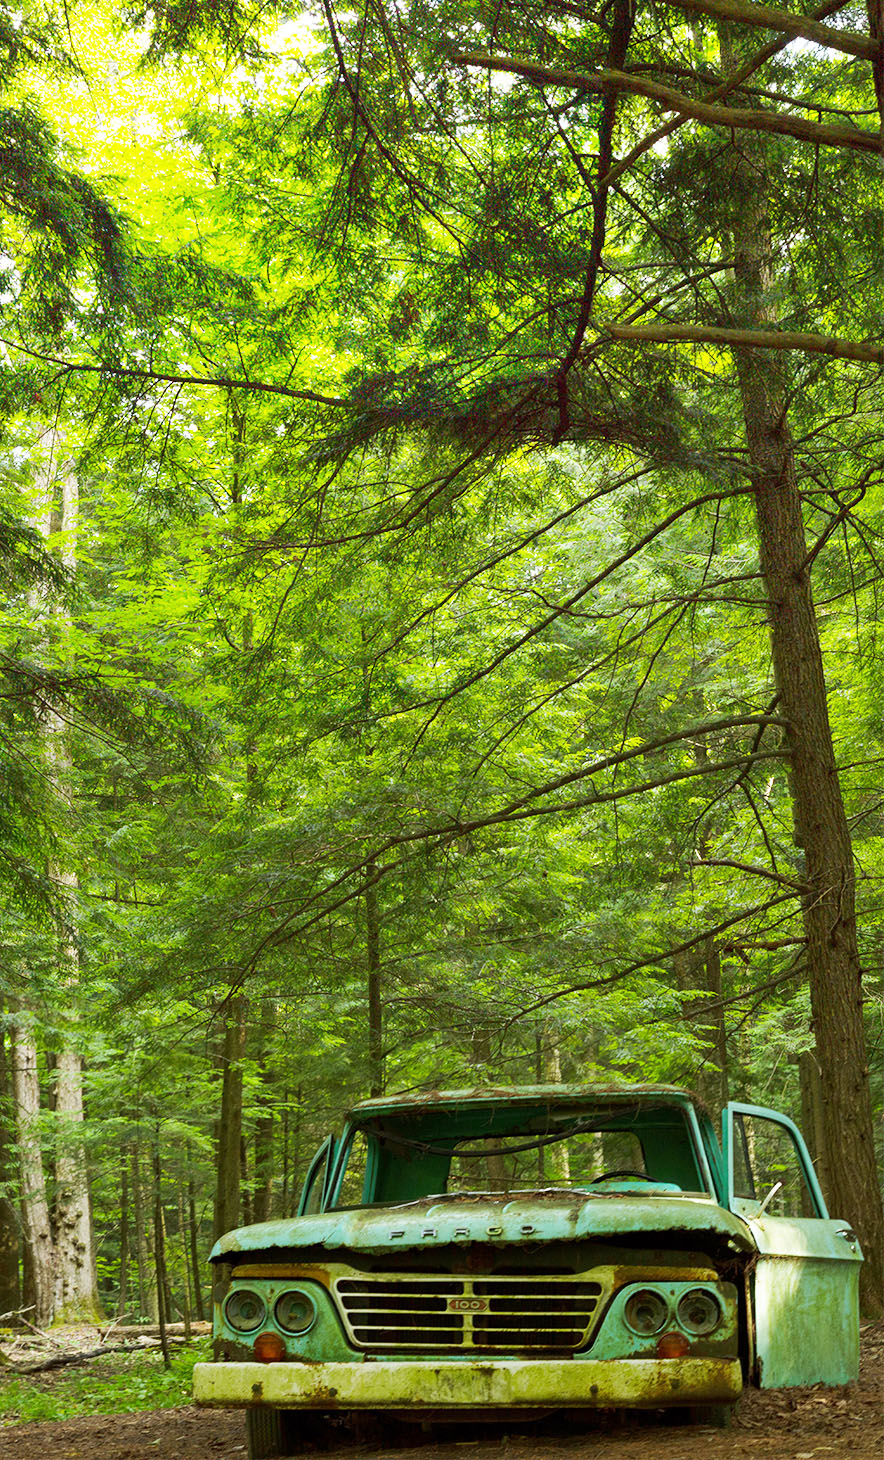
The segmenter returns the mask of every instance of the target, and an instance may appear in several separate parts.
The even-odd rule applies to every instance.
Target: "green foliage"
[[[578,70],[604,58],[616,9],[413,3],[397,10],[377,6],[328,30],[311,16],[278,21],[237,4],[130,7],[122,26],[100,7],[73,15],[73,37],[92,90],[30,30],[0,37],[19,74],[10,78],[2,194],[9,363],[0,372],[0,558],[4,573],[0,838],[13,873],[1,971],[7,991],[28,977],[46,1093],[59,1044],[75,1036],[88,1056],[86,1131],[106,1302],[116,1304],[123,1264],[118,1221],[126,1181],[148,1198],[157,1148],[176,1296],[186,1292],[187,1218],[177,1199],[192,1179],[201,1258],[209,1242],[224,1025],[232,994],[246,990],[244,1211],[255,1197],[261,1122],[273,1123],[273,1209],[291,1211],[311,1149],[369,1082],[366,995],[376,918],[387,1086],[619,1075],[699,1084],[717,1100],[713,1039],[721,1021],[732,1092],[801,1111],[797,1053],[811,1047],[800,909],[802,854],[794,840],[781,724],[775,711],[736,370],[724,349],[615,344],[605,330],[624,319],[737,324],[729,228],[739,201],[725,135],[689,124],[640,156],[611,196],[591,319],[568,379],[564,421],[559,367],[575,335],[591,252],[599,99],[451,64],[451,51],[486,46]],[[844,791],[857,845],[871,1048],[880,1048],[881,676],[878,653],[882,458],[880,378],[863,367],[794,354],[785,366]],[[881,310],[880,175],[860,156],[768,137],[781,327],[872,337]],[[75,574],[26,525],[36,437],[52,419],[64,434],[82,493]],[[630,56],[643,73],[700,90],[721,80],[715,28],[640,8]],[[765,106],[786,94],[804,115],[871,106],[869,78],[795,47],[756,76]],[[61,857],[79,879],[66,924],[76,932],[80,985],[75,999],[51,918],[46,862]],[[71,764],[66,797],[46,783],[46,705],[64,717]],[[620,98],[617,155],[623,156],[657,124],[649,105]],[[128,1311],[150,1298],[139,1290],[129,1248]]]
[[[141,1411],[172,1407],[190,1402],[192,1365],[209,1358],[208,1341],[195,1341],[185,1346],[176,1346],[169,1370],[163,1368],[162,1355],[155,1349],[121,1352],[88,1361],[81,1366],[31,1377],[13,1377],[6,1368],[0,1374],[0,1420],[4,1425],[40,1421],[59,1421],[84,1415]]]

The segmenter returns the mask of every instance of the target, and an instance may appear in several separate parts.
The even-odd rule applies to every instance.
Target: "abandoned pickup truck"
[[[328,1137],[309,1166],[297,1217],[244,1227],[222,1237],[211,1254],[215,1273],[214,1362],[195,1366],[194,1389],[198,1404],[247,1407],[250,1455],[293,1454],[313,1414],[378,1412],[437,1419],[511,1418],[513,1412],[632,1407],[680,1407],[686,1415],[722,1418],[747,1382],[765,1387],[850,1381],[858,1366],[858,1242],[846,1223],[829,1218],[806,1146],[790,1118],[760,1107],[733,1103],[724,1111],[721,1147],[703,1103],[675,1086],[636,1085],[493,1088],[371,1099],[353,1109],[340,1140]]]

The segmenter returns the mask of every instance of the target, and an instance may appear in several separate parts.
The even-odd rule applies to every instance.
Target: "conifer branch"
[[[832,126],[774,111],[727,107],[711,104],[643,77],[616,70],[600,70],[593,73],[585,73],[549,66],[515,57],[484,52],[457,52],[451,58],[455,63],[518,75],[541,85],[565,87],[578,92],[603,93],[619,90],[642,96],[668,110],[710,126],[770,133],[789,136],[821,146],[844,148],[880,154],[882,145],[879,133],[863,129]]]
[[[712,926],[684,941],[627,965],[609,975],[596,979],[581,982],[555,991],[533,1002],[519,1011],[517,1018],[522,1018],[563,998],[578,993],[609,986],[634,973],[657,966],[701,945],[708,940],[760,913],[792,899],[797,894],[789,891],[774,895],[759,904],[739,910]],[[717,1006],[711,1002],[703,1005],[706,1012]],[[786,975],[779,975],[770,985],[780,981]],[[734,998],[748,997],[754,990]],[[807,940],[788,940],[802,943]]]
[[[761,348],[779,350],[796,350],[866,363],[884,364],[884,345],[868,342],[857,342],[820,334],[780,330],[753,330],[662,321],[658,324],[638,326],[613,324],[603,326],[604,331],[617,340],[639,343],[683,343],[718,344],[733,348]]]
[[[762,47],[703,98],[708,103],[716,102],[731,94],[760,69],[764,64],[782,51],[790,42],[790,38],[780,34],[776,39]],[[631,168],[637,160],[660,141],[676,132],[689,119],[677,115],[648,134],[616,163],[611,169],[607,180],[612,183]],[[846,0],[829,0],[815,10],[808,19],[822,20],[845,8]]]
[[[810,17],[776,7],[736,0],[667,0],[676,9],[713,16],[728,21],[776,31],[791,38],[803,38],[824,47],[860,58],[875,61],[880,49],[874,40],[859,33],[825,25]]]
[[[345,407],[350,404],[347,400],[285,385],[245,378],[166,373],[147,368],[130,367],[109,363],[97,363],[73,360],[40,351],[7,338],[0,337],[0,345],[39,362],[56,366],[60,376],[81,373],[86,373],[137,380],[149,383],[202,386],[242,390],[271,394],[331,407]]]
[[[691,865],[695,867],[714,867],[729,868],[771,880],[798,893],[804,894],[808,889],[806,885],[775,870],[731,858],[723,858],[703,857]]]
[[[744,774],[750,765],[764,761],[790,760],[788,749],[753,750],[719,761],[696,764],[635,784],[598,791],[592,786],[586,794],[568,801],[555,801],[536,806],[528,804],[534,797],[545,795],[578,776],[584,780],[605,769],[673,742],[696,736],[703,727],[692,727],[673,736],[616,754],[582,768],[571,777],[544,784],[496,811],[470,818],[456,818],[441,825],[418,828],[387,837],[359,862],[350,865],[321,890],[300,901],[295,909],[268,931],[253,950],[248,964],[253,968],[264,953],[288,943],[363,894],[367,875],[376,883],[402,867],[408,856],[407,847],[420,845],[429,850],[443,849],[463,838],[494,827],[610,804],[679,782],[702,778],[739,767]],[[800,894],[794,889],[773,898],[766,906]],[[757,724],[767,716],[740,717]]]

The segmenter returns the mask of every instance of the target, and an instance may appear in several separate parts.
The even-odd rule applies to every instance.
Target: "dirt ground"
[[[509,1433],[490,1436],[477,1427],[462,1434],[455,1443],[431,1438],[417,1448],[361,1449],[342,1452],[342,1460],[445,1460],[696,1460],[708,1456],[723,1460],[881,1460],[884,1455],[884,1323],[864,1330],[862,1371],[858,1384],[839,1390],[815,1388],[767,1393],[750,1392],[741,1402],[728,1430],[661,1423],[658,1416],[637,1418],[616,1426],[602,1418],[581,1430],[540,1432],[510,1428]],[[246,1453],[243,1415],[181,1408],[140,1413],[97,1416],[56,1423],[30,1423],[0,1430],[0,1460],[168,1460],[242,1460]]]

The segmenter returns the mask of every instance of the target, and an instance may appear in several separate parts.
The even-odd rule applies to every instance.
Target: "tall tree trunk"
[[[167,1331],[167,1325],[171,1318],[166,1271],[165,1252],[165,1234],[161,1187],[161,1169],[158,1133],[153,1155],[154,1199],[154,1243],[156,1288],[158,1296],[158,1319],[160,1339],[164,1365],[167,1370],[171,1365]]]
[[[117,1314],[119,1319],[125,1317],[128,1301],[128,1274],[130,1250],[129,1223],[129,1182],[128,1149],[123,1148],[120,1175],[121,1180],[120,1197],[120,1251]]]
[[[383,1062],[383,1021],[380,948],[380,928],[377,901],[377,890],[373,880],[376,869],[373,860],[368,867],[368,880],[364,893],[367,965],[369,1093],[372,1097],[382,1095],[384,1085]]]
[[[377,894],[378,866],[374,857],[367,861],[364,897],[367,981],[368,1032],[367,1047],[368,1057],[369,1091],[372,1097],[382,1095],[384,1087],[382,980],[380,942],[380,923]],[[361,635],[364,656],[362,667],[362,710],[366,727],[373,723],[371,678],[368,656],[371,636],[363,623]],[[366,740],[360,748],[368,764],[374,752],[374,745]]]
[[[814,1030],[823,1097],[827,1163],[834,1211],[857,1227],[866,1257],[863,1273],[864,1298],[870,1313],[884,1309],[884,1211],[877,1179],[855,911],[855,877],[851,842],[837,770],[828,712],[827,695],[793,445],[789,427],[787,385],[778,351],[744,350],[734,351],[754,484],[760,563],[766,592],[774,677],[782,716],[788,722],[794,840],[803,853],[805,892],[802,905]],[[745,140],[731,151],[730,191],[737,295],[741,324],[754,329],[776,325],[765,142]],[[732,51],[723,57],[729,70],[734,62]],[[722,53],[730,49],[725,35]]]
[[[245,1049],[246,1023],[246,1001],[243,994],[229,997],[226,1005],[224,1043],[222,1057],[222,1091],[216,1155],[216,1187],[213,1230],[215,1240],[239,1224],[240,1213],[240,1191],[243,1091],[243,1072],[242,1065]]]
[[[25,1276],[39,1326],[49,1323],[54,1315],[57,1296],[57,1261],[47,1194],[46,1175],[40,1136],[40,1092],[37,1045],[33,1019],[17,1000],[12,1006],[13,1017],[10,1030],[10,1057],[12,1090],[19,1159]],[[32,526],[46,538],[62,523],[54,505],[57,441],[56,431],[48,430],[41,439],[42,456],[36,478],[38,504]],[[36,616],[46,613],[46,602],[39,592],[33,591],[31,601]]]
[[[42,1327],[53,1319],[56,1295],[56,1264],[48,1204],[44,1164],[39,1132],[40,1096],[36,1042],[31,1028],[25,1019],[20,1018],[11,1025],[10,1058],[21,1180],[23,1236],[27,1251],[29,1273],[33,1288],[36,1323]]]
[[[56,1316],[67,1321],[95,1318],[99,1312],[91,1207],[83,1132],[84,1116],[82,1059],[77,1038],[78,1019],[76,1004],[80,957],[74,933],[78,878],[70,868],[52,864],[49,875],[64,896],[58,928],[58,959],[62,985],[69,993],[65,1040],[55,1062],[55,1167],[54,1216]],[[45,458],[41,473],[44,502],[41,522],[42,530],[61,533],[61,561],[71,573],[76,567],[79,518],[79,486],[70,460],[59,459],[63,443],[56,429],[50,429],[44,439]],[[73,799],[71,759],[64,720],[50,707],[45,721],[45,745],[53,792],[61,808],[69,808]],[[63,612],[59,610],[62,635],[69,629]]]
[[[147,1215],[145,1211],[144,1190],[141,1171],[140,1144],[137,1140],[132,1144],[132,1186],[135,1222],[136,1256],[139,1290],[139,1317],[146,1317],[153,1323],[158,1322],[158,1305],[155,1275],[151,1271],[147,1230]]]
[[[292,1149],[290,1161],[290,1208],[293,1215],[297,1212],[301,1187],[298,1182],[303,1183],[302,1170],[302,1157],[304,1144],[303,1115],[303,1086],[299,1082],[295,1094],[295,1104],[292,1137]],[[288,1205],[284,1210],[289,1211]]]
[[[709,937],[697,948],[681,954],[673,960],[678,987],[685,992],[702,990],[712,994],[714,999],[703,998],[687,1001],[683,1007],[683,1017],[696,1025],[701,1044],[701,1064],[694,1077],[694,1084],[698,1092],[713,1108],[725,1105],[728,1099],[728,1066],[726,1029],[721,1001],[722,993],[720,949],[715,938]]]
[[[831,1189],[826,1160],[826,1139],[824,1123],[824,1106],[818,1062],[814,1053],[809,1051],[799,1055],[798,1060],[803,1132],[811,1153],[816,1173],[827,1202],[831,1201]]]
[[[192,1298],[191,1291],[191,1274],[188,1251],[187,1238],[188,1230],[185,1218],[183,1186],[180,1180],[177,1184],[177,1205],[179,1246],[181,1257],[183,1304],[183,1315],[186,1339],[191,1337]]]
[[[13,1182],[13,1164],[7,1112],[12,1109],[11,1086],[5,1034],[0,1029],[0,1313],[10,1312],[20,1306],[19,1253],[19,1221],[14,1205],[5,1192]]]
[[[21,1305],[27,1311],[36,1313],[37,1307],[37,1300],[33,1261],[31,1249],[27,1240],[23,1240],[21,1246]],[[20,1230],[25,1234],[26,1228],[24,1202],[21,1201],[21,1211]]]
[[[708,1046],[709,1054],[704,1076],[701,1080],[701,1088],[712,1107],[727,1105],[729,1097],[729,1077],[726,1029],[722,999],[721,953],[717,939],[711,936],[703,943],[703,986],[714,996],[710,1002],[713,1008],[704,1014],[701,1028]]]
[[[728,1100],[728,1064],[726,1028],[722,998],[721,957],[718,941],[709,936],[686,962],[697,977],[696,987],[714,995],[711,1000],[704,999],[684,1010],[687,1016],[696,1018],[705,1051],[697,1082],[699,1092],[713,1108],[726,1105]],[[706,816],[700,825],[697,846],[698,853],[704,860],[709,855],[713,832],[713,818]],[[698,765],[708,765],[710,759],[706,736],[698,738],[694,748],[694,758]],[[700,711],[706,710],[701,697]]]
[[[254,1142],[254,1174],[253,1215],[256,1222],[267,1221],[272,1214],[274,1142],[274,1120],[271,1105],[273,1082],[273,1073],[271,1061],[272,1041],[275,1018],[275,1007],[272,999],[264,998],[262,1005],[260,1032],[261,1045],[258,1057],[262,1089],[263,1102],[256,1123]]]
[[[562,1084],[561,1053],[558,1032],[551,1021],[543,1019],[540,1031],[540,1040],[542,1071],[542,1082],[548,1084]],[[565,1141],[553,1144],[546,1148],[544,1164],[545,1176],[553,1182],[559,1181],[566,1184],[570,1182],[570,1164],[568,1147]]]
[[[56,1069],[55,1241],[56,1245],[57,1317],[67,1322],[95,1318],[99,1311],[90,1198],[82,1133],[83,1119],[82,1065],[79,1052],[67,1043],[59,1053]]]
[[[201,1274],[198,1247],[198,1224],[197,1220],[195,1186],[192,1176],[188,1182],[188,1213],[189,1249],[192,1275],[194,1306],[197,1321],[204,1321],[205,1314],[203,1304]]]
[[[280,1216],[289,1216],[289,1117],[288,1090],[284,1088],[283,1093],[281,1144],[281,1159],[282,1163],[280,1203]]]
[[[249,1225],[254,1221],[252,1202],[252,1192],[249,1173],[247,1144],[244,1131],[240,1137],[240,1190],[241,1220],[244,1225]]]

